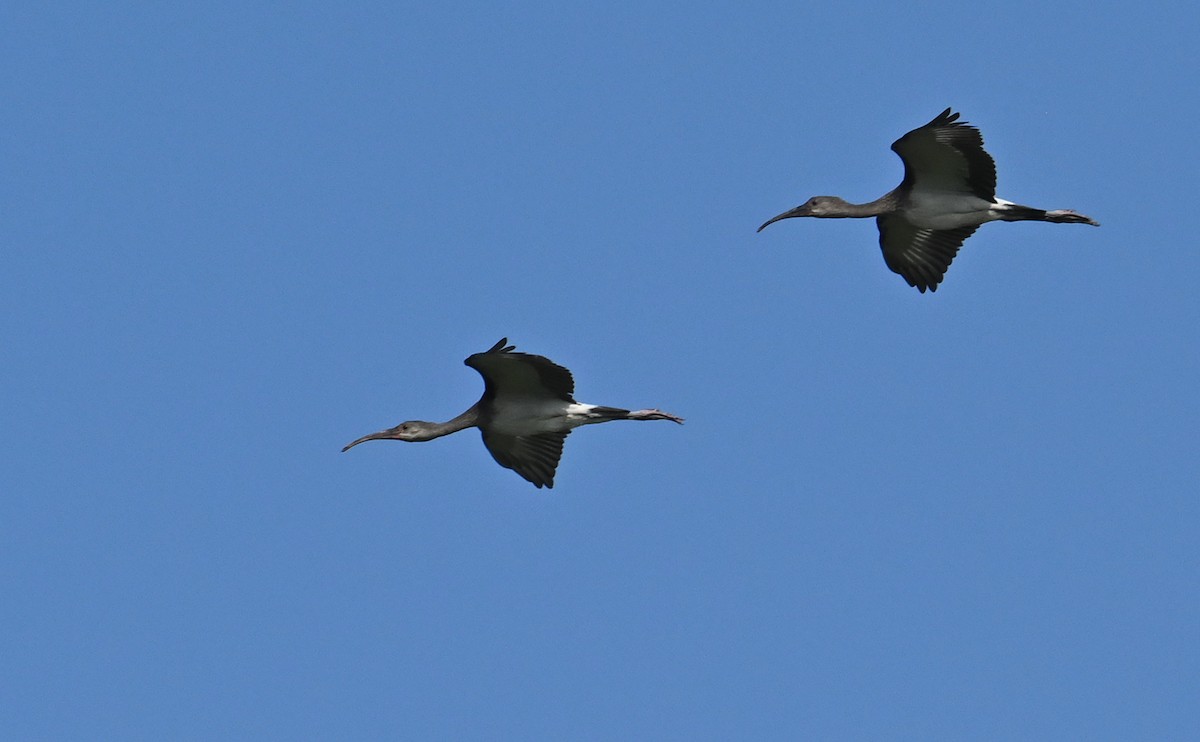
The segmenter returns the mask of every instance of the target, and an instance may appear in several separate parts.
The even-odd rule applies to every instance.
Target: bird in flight
[[[980,132],[948,108],[927,124],[905,134],[890,147],[904,161],[904,181],[895,189],[869,204],[851,204],[836,196],[817,196],[790,210],[773,217],[758,228],[759,232],[774,222],[793,217],[839,218],[854,217],[876,217],[884,260],[890,269],[922,292],[935,291],[963,242],[981,225],[990,221],[1036,221],[1100,225],[1095,220],[1071,210],[1044,210],[1021,205],[995,197],[996,176],[993,158],[984,150]]]
[[[484,380],[485,388],[481,399],[460,415],[446,422],[407,421],[391,428],[364,436],[346,445],[343,452],[365,441],[376,440],[427,441],[472,427],[480,428],[484,445],[497,463],[512,470],[537,487],[551,488],[566,437],[575,427],[618,420],[668,420],[682,425],[683,418],[654,409],[634,410],[578,403],[573,397],[574,381],[570,371],[542,356],[519,352],[503,338],[487,351],[470,355],[463,363],[479,372]]]

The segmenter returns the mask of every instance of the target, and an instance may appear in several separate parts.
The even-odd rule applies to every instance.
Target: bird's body
[[[765,222],[758,231],[777,221],[791,217],[846,218],[875,217],[880,234],[880,243],[887,266],[921,291],[935,291],[963,241],[981,225],[990,221],[1042,221],[1060,223],[1083,223],[1099,226],[1093,219],[1069,210],[1045,211],[995,197],[996,179],[994,161],[984,149],[979,130],[958,120],[959,116],[948,108],[929,123],[904,135],[891,146],[904,162],[905,176],[899,187],[872,202],[854,205],[834,196],[818,196]]]
[[[653,409],[632,411],[625,409],[578,403],[573,399],[574,381],[569,371],[542,356],[517,352],[502,339],[488,351],[471,355],[463,362],[478,371],[484,379],[485,389],[482,398],[464,413],[444,423],[409,421],[392,428],[362,437],[346,446],[343,451],[367,440],[390,439],[412,441],[426,441],[471,427],[479,427],[485,445],[498,464],[513,470],[536,486],[551,488],[565,437],[576,427],[615,420],[668,420],[682,424],[682,418]]]
[[[605,409],[595,405],[564,402],[560,400],[532,399],[521,405],[503,406],[493,413],[488,423],[489,429],[498,433],[521,435],[544,433],[567,433],[576,428],[584,425],[609,421],[616,418],[604,416],[596,410]]]
[[[938,230],[944,230],[979,226],[984,223],[999,218],[995,210],[996,204],[988,202],[974,195],[949,192],[913,191],[908,196],[904,209],[904,218],[918,228]]]

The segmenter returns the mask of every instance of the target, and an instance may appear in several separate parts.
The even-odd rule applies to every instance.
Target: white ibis
[[[409,421],[388,429],[359,438],[343,448],[343,452],[360,443],[371,440],[427,441],[472,427],[480,428],[484,444],[497,463],[512,470],[537,487],[551,488],[566,436],[576,427],[616,420],[667,420],[682,424],[683,418],[654,409],[632,411],[618,408],[579,403],[573,398],[574,382],[570,371],[542,356],[518,352],[503,338],[487,351],[469,356],[464,362],[482,375],[486,386],[482,398],[465,412],[446,422]]]
[[[1098,225],[1093,219],[1069,210],[1046,211],[995,198],[996,175],[993,158],[984,150],[981,134],[976,128],[958,120],[959,116],[948,108],[930,122],[905,134],[890,146],[904,162],[904,181],[895,189],[869,204],[852,204],[833,196],[818,196],[765,222],[758,231],[777,221],[794,217],[838,218],[853,217],[876,217],[884,259],[889,268],[922,292],[935,291],[963,242],[981,225],[990,221],[1036,221]]]

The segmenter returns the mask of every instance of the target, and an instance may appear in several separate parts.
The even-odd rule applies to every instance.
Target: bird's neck
[[[432,437],[439,437],[451,434],[478,425],[478,403],[464,412],[448,421],[439,423],[429,423],[428,430]]]
[[[873,201],[861,204],[846,203],[840,207],[837,217],[857,218],[877,216],[895,211],[895,199],[893,193],[889,193]]]

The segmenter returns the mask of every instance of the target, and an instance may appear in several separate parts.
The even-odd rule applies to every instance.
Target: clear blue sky
[[[0,450],[0,737],[124,739],[1179,739],[1200,737],[1199,330],[1195,9],[1183,4],[1013,2],[989,9],[957,3],[513,6],[371,3],[7,3],[0,12],[2,446]],[[968,241],[938,293],[921,295],[884,267],[871,220],[792,220],[755,235],[761,221],[818,193],[868,201],[899,183],[902,166],[887,146],[949,105],[981,128],[999,169],[999,195],[1038,207],[1079,209],[1104,225],[988,224]],[[675,411],[687,425],[617,423],[580,430],[569,439],[554,491],[537,490],[490,459],[473,430],[426,444],[374,443],[340,454],[346,441],[407,419],[448,419],[479,398],[482,382],[461,360],[503,337],[572,368],[580,401]]]

